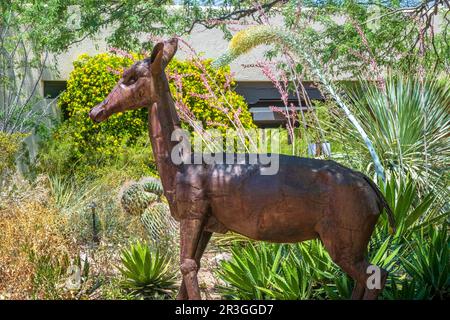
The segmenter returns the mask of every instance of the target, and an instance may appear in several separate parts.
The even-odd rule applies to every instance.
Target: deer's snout
[[[89,116],[93,121],[98,123],[106,119],[107,117],[107,115],[104,107],[104,103],[103,102],[101,103],[90,110],[89,115]]]

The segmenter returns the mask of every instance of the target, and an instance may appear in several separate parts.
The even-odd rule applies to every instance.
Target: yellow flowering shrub
[[[0,131],[0,176],[5,170],[14,168],[15,162],[15,157],[20,147],[21,142],[25,137],[25,135],[21,133],[10,134]]]
[[[145,132],[147,125],[147,108],[112,115],[108,120],[101,123],[94,123],[88,116],[89,112],[94,106],[103,101],[118,81],[121,76],[113,70],[120,70],[131,65],[133,61],[126,57],[105,53],[92,56],[82,55],[73,63],[74,68],[69,77],[66,91],[61,95],[58,104],[67,120],[56,133],[55,137],[65,136],[60,130],[71,132],[76,155],[80,157],[90,150],[106,156],[114,155],[117,148],[125,144],[132,143]]]
[[[99,123],[94,123],[88,116],[89,112],[94,106],[103,101],[119,80],[121,71],[125,67],[129,66],[134,62],[129,58],[107,53],[103,53],[94,56],[82,55],[74,62],[74,68],[69,77],[66,90],[61,96],[58,102],[66,120],[54,131],[53,139],[47,147],[47,156],[41,156],[41,165],[52,166],[59,170],[67,171],[71,168],[79,168],[86,166],[93,169],[123,155],[125,150],[133,146],[142,145],[142,137],[147,134],[147,108],[143,108],[113,115],[106,121]],[[254,127],[251,115],[243,97],[232,90],[235,85],[234,81],[231,77],[229,67],[222,67],[217,71],[211,67],[211,59],[202,62],[208,74],[208,78],[212,79],[215,98],[204,99],[199,97],[208,93],[201,76],[202,72],[192,61],[179,61],[174,59],[167,68],[170,81],[170,86],[175,98],[180,98],[195,116],[206,127],[214,127],[222,130],[226,127],[233,127],[230,122],[230,118],[238,117],[241,121],[244,128]],[[182,92],[176,92],[175,78],[171,76],[183,74],[180,79],[182,83]],[[215,107],[221,105],[229,109],[228,115]],[[136,59],[142,58],[133,54]],[[217,122],[224,126],[216,126]]]

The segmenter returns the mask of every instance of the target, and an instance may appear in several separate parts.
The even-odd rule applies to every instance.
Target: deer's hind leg
[[[368,280],[372,275],[369,268],[371,265],[366,258],[367,247],[373,227],[365,230],[334,227],[332,229],[328,228],[319,231],[320,237],[324,245],[334,262],[355,281],[355,286],[352,293],[351,299],[376,299],[383,288],[386,280],[387,272],[379,267],[380,277],[379,282],[374,284],[379,288],[368,288]]]

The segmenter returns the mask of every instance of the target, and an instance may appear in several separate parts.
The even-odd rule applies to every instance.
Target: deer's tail
[[[393,212],[386,200],[383,194],[376,184],[368,177],[366,175],[362,174],[363,177],[366,181],[376,193],[380,202],[383,208],[384,207],[385,208],[388,220],[389,226],[389,232],[391,235],[395,234],[396,230],[395,224],[395,220]]]

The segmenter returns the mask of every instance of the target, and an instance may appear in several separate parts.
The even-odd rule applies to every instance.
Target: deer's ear
[[[164,42],[164,55],[163,59],[165,64],[165,67],[169,63],[177,51],[178,45],[178,39],[176,38],[172,38]]]
[[[151,64],[151,70],[153,74],[160,74],[163,70],[165,66],[163,64],[164,48],[164,44],[165,43],[161,42],[157,44],[156,44],[152,52],[150,60]]]
[[[178,38],[170,38],[172,39],[156,44],[152,52],[150,60],[151,62],[152,73],[155,74],[161,73],[169,63],[175,54],[177,50],[178,46]]]

